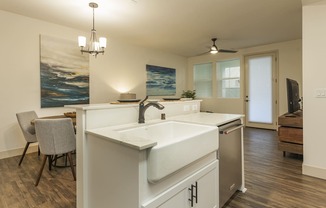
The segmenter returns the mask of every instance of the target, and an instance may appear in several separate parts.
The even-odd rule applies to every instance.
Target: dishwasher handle
[[[221,134],[225,134],[226,135],[235,131],[239,129],[244,127],[244,124],[238,124],[240,125],[236,125],[221,131],[218,132]]]

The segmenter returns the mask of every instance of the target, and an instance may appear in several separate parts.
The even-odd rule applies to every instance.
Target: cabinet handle
[[[192,183],[191,188],[188,188],[188,189],[190,192],[190,199],[187,199],[190,201],[191,207],[193,207],[194,201],[195,198],[195,202],[198,203],[198,182],[196,182],[194,186]],[[195,188],[195,192],[194,194],[194,190]]]
[[[196,189],[195,194],[195,196],[194,196],[197,204],[198,202],[198,182],[196,182],[194,188]]]
[[[244,127],[244,124],[240,124],[238,125],[237,125],[233,127],[227,129],[219,132],[221,134],[226,134],[224,135],[229,134],[239,129]]]
[[[190,186],[192,187],[187,189],[190,191],[190,199],[188,199],[190,202],[192,208],[193,206],[193,185]]]

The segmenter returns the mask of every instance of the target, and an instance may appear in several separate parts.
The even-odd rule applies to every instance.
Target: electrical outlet
[[[319,89],[315,89],[315,97],[318,98],[326,98],[326,88],[317,88]]]

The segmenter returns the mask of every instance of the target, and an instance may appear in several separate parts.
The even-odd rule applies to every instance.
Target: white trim
[[[326,169],[324,168],[312,166],[303,164],[302,167],[302,172],[305,176],[306,175],[319,178],[324,179],[326,180]]]
[[[8,150],[0,152],[0,159],[8,158],[20,155],[22,155],[22,154],[24,150],[25,146],[22,148],[20,148]],[[35,142],[35,144],[31,144],[28,149],[26,153],[26,154],[34,152],[37,152],[38,150],[38,146]]]

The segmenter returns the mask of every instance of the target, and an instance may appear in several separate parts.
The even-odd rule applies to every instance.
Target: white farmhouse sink
[[[157,145],[148,150],[147,166],[148,178],[149,182],[155,182],[176,171],[202,157],[218,149],[218,134],[217,127],[173,121],[168,121],[152,124],[147,124],[127,129],[119,130],[121,137],[136,138],[134,139],[140,138],[152,140],[157,142]]]

